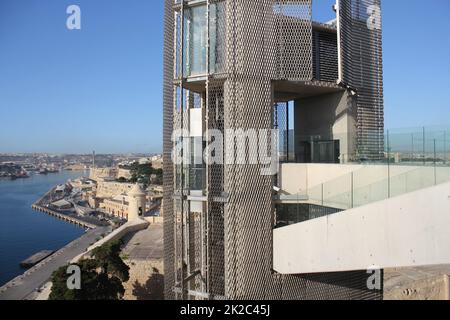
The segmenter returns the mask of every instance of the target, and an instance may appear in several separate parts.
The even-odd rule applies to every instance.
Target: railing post
[[[446,151],[447,144],[446,133],[447,135],[446,129],[444,132],[444,164],[447,164],[447,149]]]
[[[387,132],[387,168],[388,174],[387,172],[388,190],[388,199],[389,199],[391,195],[390,184],[390,146],[389,129]]]
[[[290,109],[289,106],[289,102],[286,102],[286,145],[287,159],[287,163],[290,163],[290,141],[289,137],[290,131],[290,125],[289,127],[290,122],[289,113]]]
[[[434,168],[434,185],[437,185],[437,171],[436,164],[437,166],[437,161],[436,157],[437,159],[436,146],[436,139],[434,139]]]
[[[355,208],[354,207],[354,172],[351,172],[351,209]]]
[[[321,186],[321,205],[324,206],[324,183],[322,183]]]
[[[426,142],[425,127],[423,127],[423,165],[426,165]]]

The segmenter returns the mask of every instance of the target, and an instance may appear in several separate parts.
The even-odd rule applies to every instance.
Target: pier
[[[70,216],[45,207],[35,204],[33,204],[31,209],[48,214],[57,218],[64,221],[69,222],[73,224],[78,225],[82,227],[90,229],[94,229],[98,227],[98,226],[75,217]]]
[[[51,201],[48,200],[52,195],[55,192],[56,188],[53,188],[44,195],[31,206],[33,210],[45,213],[56,218],[88,229],[94,229],[100,226],[104,226],[105,225],[99,222],[98,224],[84,220],[83,218],[73,216],[51,209],[47,206]]]

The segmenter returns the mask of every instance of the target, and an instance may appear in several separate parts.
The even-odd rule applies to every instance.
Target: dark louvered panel
[[[337,37],[336,33],[320,31],[315,30],[313,33],[313,65],[314,79],[322,81],[332,82],[336,82],[338,78],[338,64]]]

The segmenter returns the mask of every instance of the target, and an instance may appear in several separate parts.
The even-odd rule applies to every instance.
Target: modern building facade
[[[322,163],[335,164],[383,157],[384,139],[381,22],[380,0],[338,0],[335,7],[336,20],[323,23],[313,21],[312,0],[165,0],[164,117],[164,208],[165,294],[168,299],[376,299],[382,298],[382,288],[368,288],[367,283],[369,275],[363,268],[321,272],[320,268],[307,272],[279,273],[274,267],[274,229],[277,225],[282,174],[262,174],[268,164],[227,162],[225,157],[239,148],[229,142],[211,139],[211,132],[262,130],[278,131],[278,140],[269,134],[278,148],[270,154],[284,163]],[[205,164],[194,160],[202,158],[204,146],[213,141],[224,150],[223,161]],[[244,145],[246,159],[260,158],[261,146],[258,142],[259,148]],[[320,214],[334,209],[321,204],[301,208],[309,213],[316,211]],[[180,144],[186,146],[181,153],[174,152]],[[268,136],[257,135],[257,141],[263,140]],[[205,158],[214,156],[205,151]],[[173,134],[185,130],[180,136]]]

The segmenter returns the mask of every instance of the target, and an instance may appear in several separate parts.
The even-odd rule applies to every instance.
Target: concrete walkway
[[[38,294],[37,289],[41,288],[50,278],[53,272],[59,268],[67,264],[75,257],[82,253],[93,243],[104,234],[110,233],[111,229],[110,227],[100,227],[89,231],[84,235],[71,243],[37,265],[27,271],[22,275],[14,279],[2,287],[0,289],[0,300],[30,300],[35,298]]]
[[[162,224],[152,224],[146,229],[135,233],[131,235],[127,236],[123,239],[126,244],[122,251],[122,254],[127,255],[129,259],[134,260],[157,260],[163,258],[163,229]]]
[[[164,295],[163,291],[164,285],[163,240],[163,228],[162,224],[152,224],[146,229],[129,235],[124,238],[126,244],[122,251],[122,256],[127,264],[130,268],[129,272],[130,278],[128,282],[124,284],[125,291],[124,300],[160,300],[164,299]]]
[[[384,300],[450,300],[450,265],[435,265],[433,266],[416,267],[406,268],[388,269],[384,270]]]

